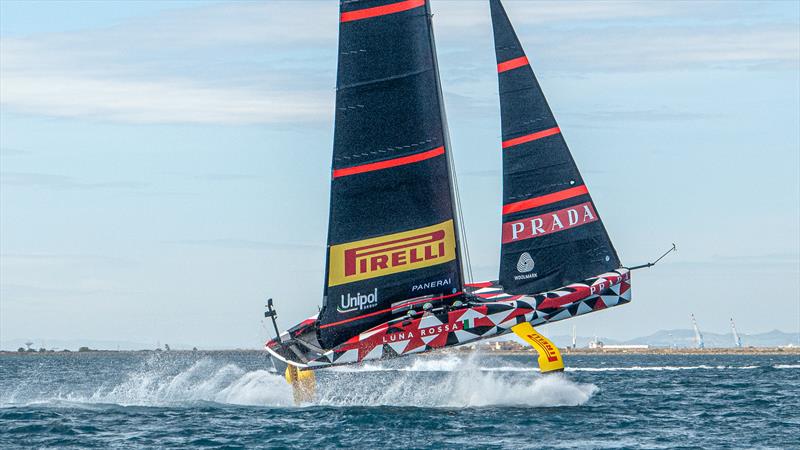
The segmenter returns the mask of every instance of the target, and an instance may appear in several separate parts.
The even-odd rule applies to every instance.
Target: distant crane
[[[695,335],[695,339],[697,346],[697,348],[702,349],[704,349],[704,343],[703,338],[694,316],[693,314],[690,314],[691,319]]]
[[[733,319],[731,318],[730,320],[732,332],[734,340],[734,343],[735,347],[740,348],[742,347],[742,342],[741,338],[738,333]]]
[[[576,335],[576,329],[575,325],[573,325],[572,330],[572,349],[575,349],[576,347],[577,336]]]

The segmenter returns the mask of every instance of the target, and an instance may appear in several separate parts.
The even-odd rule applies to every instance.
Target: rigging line
[[[464,220],[463,210],[461,202],[459,186],[452,147],[448,145],[447,157],[448,159],[448,167],[453,193],[456,220],[458,224],[460,238],[459,243],[461,250],[462,268],[467,279],[465,283],[472,283],[474,280],[472,272],[470,257]],[[446,116],[444,119],[445,129],[447,128]],[[449,138],[447,140],[449,145]]]
[[[467,282],[470,283],[474,281],[471,265],[469,250],[467,242],[468,241],[464,219],[463,209],[461,203],[459,185],[455,168],[454,161],[451,161],[451,176],[453,180],[456,201],[456,205],[459,222],[459,226],[462,238],[461,243],[463,251],[466,273],[468,278]]]
[[[658,258],[653,262],[647,263],[627,268],[632,271],[643,268],[647,268],[651,267],[655,265],[662,259],[670,253],[674,251],[677,252],[676,244],[673,243],[671,248],[664,253]]]
[[[673,251],[677,251],[676,245],[677,244],[673,243],[671,248],[668,250],[652,263],[654,265],[657,263],[671,252]]]
[[[456,230],[458,244],[457,251],[459,258],[459,263],[461,270],[461,283],[466,284],[472,282],[472,275],[471,266],[466,239],[457,180],[456,178],[452,147],[450,143],[449,131],[438,66],[438,58],[435,45],[435,39],[433,29],[433,15],[430,13],[429,6],[426,2],[425,6],[428,17],[430,47],[433,59],[433,68],[436,80],[437,98],[439,105],[442,123],[442,130],[447,159],[449,177],[451,201],[453,204],[453,210],[454,218],[458,223]],[[465,276],[469,280],[463,280]]]

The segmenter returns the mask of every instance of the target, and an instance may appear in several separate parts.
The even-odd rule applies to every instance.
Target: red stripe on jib
[[[581,204],[544,214],[514,221],[503,224],[502,237],[502,243],[505,244],[527,239],[535,238],[578,227],[599,220],[591,202],[586,202]]]
[[[354,21],[381,16],[405,11],[425,5],[425,0],[406,0],[381,6],[380,6],[341,13],[340,19],[341,23]]]
[[[560,128],[556,126],[552,128],[533,133],[527,135],[512,139],[507,140],[502,142],[502,148],[506,148],[533,141],[540,139],[560,133]]]
[[[530,63],[525,55],[521,57],[516,58],[500,63],[498,63],[497,67],[498,73],[501,73],[524,66],[528,65]]]
[[[588,188],[584,185],[579,186],[533,198],[517,202],[504,205],[502,211],[504,215],[539,207],[554,203],[581,195],[588,194]]]
[[[433,158],[440,155],[444,154],[445,150],[443,146],[424,152],[408,156],[373,163],[333,170],[333,178],[336,178],[384,169],[414,163]]]

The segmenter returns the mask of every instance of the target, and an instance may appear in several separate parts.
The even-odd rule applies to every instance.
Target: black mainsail
[[[452,179],[429,7],[425,0],[341,0],[340,6],[339,52],[327,259],[324,299],[318,322],[318,336],[323,348],[331,348],[357,334],[390,318],[393,305],[411,299],[435,303],[460,295],[463,284]]]
[[[502,124],[503,175],[502,242],[499,281],[506,292],[518,294],[540,293],[577,282],[620,267],[619,259],[531,67],[500,0],[490,0],[498,71]]]

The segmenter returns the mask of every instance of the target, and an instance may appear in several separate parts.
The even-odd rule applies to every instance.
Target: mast
[[[427,0],[341,0],[340,8],[339,47],[326,271],[323,303],[317,323],[319,344],[329,349],[372,327],[391,319],[400,305],[412,298],[436,305],[453,301],[463,293],[464,276],[456,190],[428,5]]]
[[[694,329],[696,345],[698,349],[704,349],[704,342],[702,334],[696,322],[695,317],[692,312],[690,315],[692,324]]]
[[[739,335],[734,322],[733,318],[731,318],[730,321],[735,347],[740,348],[742,347],[742,341]]]

